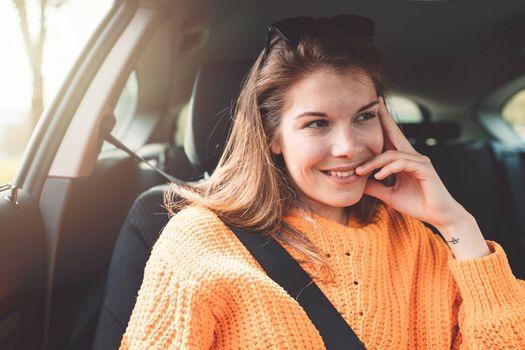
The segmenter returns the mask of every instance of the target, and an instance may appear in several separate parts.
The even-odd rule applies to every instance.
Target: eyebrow
[[[327,114],[323,112],[302,112],[304,113],[300,113],[295,119],[298,119],[307,116],[327,117]],[[371,102],[359,108],[356,113],[359,113],[368,109],[380,103],[379,102],[378,100]]]

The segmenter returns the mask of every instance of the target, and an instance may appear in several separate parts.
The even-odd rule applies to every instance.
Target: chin
[[[342,201],[333,203],[329,203],[327,204],[333,207],[340,208],[344,208],[352,206],[358,203],[359,201],[360,200],[357,200],[353,201]]]
[[[324,204],[332,207],[341,208],[352,206],[358,203],[363,197],[363,193],[359,193],[361,194],[349,194],[345,196],[344,197],[339,194],[333,196],[328,200],[324,201],[320,201],[326,203]]]

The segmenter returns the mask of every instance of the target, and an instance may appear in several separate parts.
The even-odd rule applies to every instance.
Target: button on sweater
[[[305,235],[324,254],[333,274],[332,280],[315,280],[319,287],[352,328],[368,349],[525,349],[525,282],[513,277],[504,250],[496,242],[486,241],[493,253],[480,258],[456,261],[445,242],[419,221],[403,215],[382,204],[371,223],[360,227],[342,225],[317,215],[291,214],[284,220]],[[297,301],[267,276],[257,262],[229,229],[212,211],[198,207],[188,207],[171,219],[153,248],[134,310],[121,344],[121,349],[325,349],[322,338]],[[302,262],[302,266],[311,276],[316,274],[316,267]],[[290,254],[300,261],[299,253],[285,245]]]

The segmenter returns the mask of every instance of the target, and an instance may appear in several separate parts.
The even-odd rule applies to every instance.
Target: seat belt
[[[294,258],[271,236],[250,232],[228,225],[237,237],[244,245],[265,271],[269,277],[286,290],[289,295],[299,303],[319,332],[328,350],[342,350],[365,349],[364,345],[341,315]]]
[[[319,332],[323,340],[327,350],[365,350],[364,346],[352,329],[318,287],[292,256],[272,237],[267,235],[250,233],[235,227],[228,226],[263,268],[270,278],[280,285],[292,297],[299,303]],[[148,165],[166,179],[171,182],[181,183],[181,181],[160,170],[143,158],[139,156],[112,136],[109,132],[105,132],[104,139],[125,152],[135,159]]]
[[[182,182],[182,181],[170,175],[156,167],[150,163],[145,159],[134,152],[118,140],[107,131],[104,135],[104,140],[108,142],[117,148],[125,152],[129,155],[134,159],[138,161],[146,164],[164,178],[170,182],[173,182],[178,184]]]

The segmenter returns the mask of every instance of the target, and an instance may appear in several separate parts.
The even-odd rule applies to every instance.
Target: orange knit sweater
[[[455,260],[444,242],[418,221],[400,214],[391,208],[381,206],[372,223],[363,227],[345,226],[313,214],[311,221],[299,216],[288,216],[285,220],[303,233],[325,254],[335,276],[334,282],[316,281],[321,289],[369,349],[525,349],[525,282],[516,279],[511,272],[504,252],[498,244],[488,241],[492,254],[481,258],[461,261]],[[153,249],[131,319],[121,344],[121,349],[325,349],[318,332],[296,300],[270,279],[235,236],[210,210],[191,206],[172,218]],[[302,264],[307,272],[312,273],[312,267]],[[292,249],[285,247],[293,256],[298,257]]]

